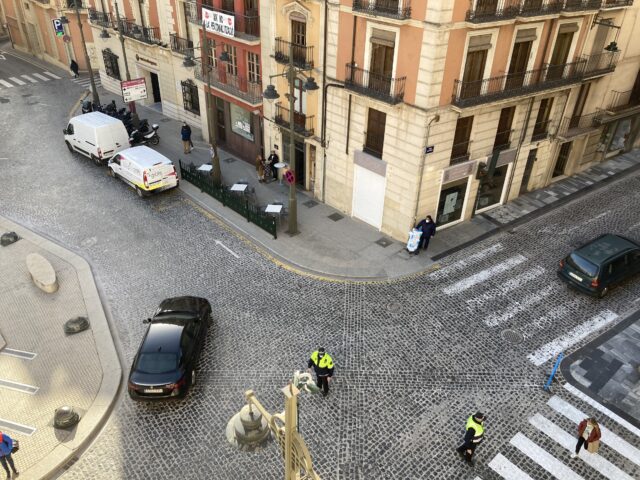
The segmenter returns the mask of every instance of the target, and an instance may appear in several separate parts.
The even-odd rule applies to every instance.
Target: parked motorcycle
[[[130,135],[129,141],[130,147],[145,145],[149,144],[154,145],[158,145],[160,140],[157,130],[159,129],[159,124],[153,124],[152,128],[150,133],[144,133],[139,130],[133,130]]]
[[[88,113],[94,111],[92,101],[90,100],[84,100],[82,104],[82,114]]]

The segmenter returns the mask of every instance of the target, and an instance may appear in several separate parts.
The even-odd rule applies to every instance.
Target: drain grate
[[[503,339],[513,344],[518,344],[522,343],[524,339],[523,335],[519,332],[510,329],[506,329],[501,332],[501,335]]]
[[[304,201],[303,205],[309,208],[313,208],[315,206],[319,203],[313,200],[310,200],[305,202]]]
[[[236,161],[236,159],[232,157],[228,157],[230,158],[225,158],[223,161],[226,163],[232,163]]]
[[[338,221],[344,218],[343,216],[338,213],[334,213],[328,216],[328,218],[332,220],[337,222]]]
[[[392,241],[387,238],[383,237],[374,242],[375,243],[385,248],[392,244]]]
[[[401,309],[401,304],[397,302],[393,302],[389,304],[388,303],[387,309],[389,313],[399,313]]]

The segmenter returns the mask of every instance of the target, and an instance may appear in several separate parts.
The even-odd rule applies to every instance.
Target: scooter
[[[159,124],[152,124],[152,132],[145,134],[137,130],[133,130],[130,135],[129,142],[131,147],[145,145],[149,144],[154,145],[158,145],[160,140],[157,130],[159,129]]]

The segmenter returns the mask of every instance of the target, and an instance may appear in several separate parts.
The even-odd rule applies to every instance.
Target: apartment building
[[[638,129],[637,113],[639,49],[631,40],[638,7],[630,0],[480,0],[466,1],[376,0],[343,0],[329,4],[327,71],[329,80],[345,86],[327,95],[327,125],[322,182],[316,182],[316,194],[326,202],[396,238],[404,239],[416,218],[431,213],[441,229],[576,172],[634,145]]]

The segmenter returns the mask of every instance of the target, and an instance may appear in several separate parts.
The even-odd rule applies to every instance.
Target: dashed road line
[[[33,76],[38,78],[46,82],[50,81],[50,78],[47,77],[41,74],[37,73],[33,73]]]
[[[486,281],[492,277],[509,270],[527,260],[523,255],[517,255],[507,259],[500,263],[494,266],[481,271],[473,275],[467,277],[443,289],[443,292],[448,295],[452,295],[460,293],[478,284]]]
[[[551,294],[556,287],[552,285],[548,285],[547,287],[538,292],[526,297],[520,302],[515,302],[512,306],[508,307],[505,311],[498,315],[493,314],[484,320],[485,324],[490,327],[495,327],[509,320],[521,312],[528,310],[531,306],[536,304],[543,300]]]
[[[517,275],[500,286],[492,289],[483,294],[465,301],[470,306],[480,305],[496,298],[504,295],[516,289],[521,287],[528,282],[540,276],[545,273],[545,269],[541,267],[535,267]]]
[[[13,88],[14,86],[14,85],[4,80],[0,79],[0,84],[8,88]]]
[[[510,441],[511,444],[549,473],[558,479],[569,480],[584,480],[583,478],[546,451],[533,442],[519,431]]]
[[[40,389],[37,387],[8,380],[0,379],[0,388],[3,388],[33,395]]]
[[[25,85],[26,85],[26,82],[23,81],[16,77],[9,77],[9,80],[13,81],[15,83],[20,86]]]
[[[506,480],[533,480],[530,476],[515,465],[500,453],[498,453],[491,461],[488,465],[491,468],[503,478]]]
[[[44,71],[43,73],[55,79],[60,79],[62,78],[48,71]]]
[[[28,436],[30,436],[38,430],[34,427],[21,424],[4,419],[0,418],[0,430],[9,430]]]
[[[37,80],[36,80],[32,78],[28,75],[21,75],[21,77],[27,80],[32,83],[37,83]]]
[[[38,355],[35,353],[8,348],[4,348],[0,353],[0,355],[12,356],[15,357],[27,360],[32,360]]]
[[[504,246],[498,243],[488,248],[442,268],[430,274],[429,277],[435,279],[439,279],[444,278],[449,275],[462,270],[472,264],[478,262],[503,250]]]

